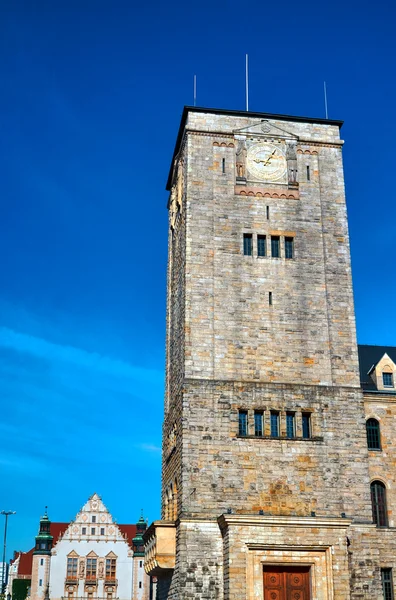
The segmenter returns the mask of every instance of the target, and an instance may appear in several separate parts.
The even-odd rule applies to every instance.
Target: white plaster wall
[[[37,598],[42,598],[44,597],[47,585],[47,575],[46,577],[48,567],[48,563],[51,557],[47,556],[37,556],[37,561],[38,565],[37,570]],[[39,584],[41,579],[42,585],[40,586]],[[44,563],[41,565],[41,561]]]
[[[149,595],[149,584],[150,586],[149,576],[146,575],[144,568],[144,557],[135,557],[134,560],[133,583],[133,600],[144,600],[148,599]],[[141,583],[141,588],[139,587],[139,583]],[[139,565],[142,564],[142,566]]]
[[[52,552],[50,576],[50,596],[51,600],[56,600],[65,595],[65,583],[67,564],[67,557],[73,551],[77,553],[80,557],[85,557],[91,552],[96,552],[98,559],[105,558],[111,551],[117,556],[116,569],[116,578],[119,582],[114,596],[122,600],[131,600],[132,594],[133,563],[132,550],[125,541],[117,540],[74,540],[62,539],[56,545]],[[98,583],[97,596],[103,597],[103,580],[98,579]],[[78,596],[84,596],[84,578],[79,583]]]

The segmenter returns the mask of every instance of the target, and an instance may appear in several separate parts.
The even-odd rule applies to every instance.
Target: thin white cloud
[[[72,364],[76,366],[100,372],[101,373],[133,380],[151,380],[162,381],[163,377],[162,371],[137,367],[131,365],[124,361],[105,356],[68,345],[62,345],[53,343],[39,337],[21,333],[7,327],[0,327],[0,347],[3,347],[30,354],[36,357],[44,359],[48,361],[58,361]]]
[[[150,452],[160,453],[161,452],[161,448],[159,446],[152,444],[143,443],[135,445],[137,446],[135,447],[145,451]]]

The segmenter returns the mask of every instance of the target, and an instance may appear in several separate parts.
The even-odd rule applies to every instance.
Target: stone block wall
[[[175,162],[170,204],[170,225],[167,321],[167,374],[163,447],[163,518],[177,522],[176,569],[159,576],[158,600],[238,599],[262,600],[262,578],[257,576],[263,562],[305,562],[313,567],[314,600],[381,600],[380,568],[395,567],[396,548],[394,530],[381,531],[371,525],[370,478],[387,479],[389,488],[394,487],[394,454],[391,448],[394,414],[381,399],[365,410],[359,379],[348,231],[339,127],[334,124],[262,119],[255,117],[190,111]],[[292,142],[296,150],[298,181],[258,182],[243,176],[243,153],[251,144],[269,141],[284,149]],[[385,463],[367,450],[365,420],[368,409],[380,414],[383,431]],[[270,411],[280,412],[280,438],[270,438]],[[287,440],[285,424],[286,412],[295,413],[296,437]],[[238,435],[238,410],[248,411],[248,436]],[[264,411],[264,436],[254,436],[254,411]],[[302,412],[311,414],[312,438],[302,439]],[[270,257],[270,236],[280,236],[281,257]],[[243,234],[253,236],[253,256],[244,256]],[[266,236],[267,256],[257,256],[257,235]],[[293,237],[294,257],[286,260],[284,246],[286,237]],[[392,527],[394,509],[394,499],[388,501]]]
[[[388,515],[390,527],[396,527],[396,453],[395,436],[396,414],[396,400],[395,396],[390,394],[386,395],[374,394],[366,393],[364,397],[366,418],[374,418],[378,420],[380,429],[381,446],[381,450],[369,450],[369,473],[370,481],[377,480],[381,481],[386,485]]]
[[[187,143],[187,191],[186,200],[187,222],[186,245],[186,336],[185,377],[288,382],[299,381],[310,384],[358,386],[356,341],[341,151],[339,136],[322,125],[322,144],[318,138],[319,128],[302,124],[282,123],[282,127],[303,138],[297,143],[299,172],[303,173],[309,161],[313,178],[308,181],[300,180],[297,193],[290,194],[287,185],[271,185],[269,198],[263,197],[268,185],[254,184],[262,196],[241,195],[242,187],[236,185],[235,174],[237,139],[225,132],[243,127],[244,118],[211,117],[208,121],[193,117]],[[268,252],[270,235],[293,236],[295,241],[295,258],[290,260],[267,257],[243,256],[243,233],[252,233],[254,246],[257,234],[266,235]],[[272,291],[273,305],[269,307],[268,292]],[[213,128],[213,133],[208,132],[208,122]]]
[[[310,516],[312,510],[319,516],[339,517],[343,511],[349,517],[371,522],[371,511],[367,465],[367,450],[362,393],[352,388],[342,388],[215,381],[191,381],[186,382],[183,403],[183,457],[181,511],[193,515],[223,514],[230,508],[233,512],[247,514],[263,510],[265,514]],[[298,428],[300,413],[310,411],[313,438],[301,439],[301,430],[297,429],[297,439],[286,439],[282,422],[287,411],[295,411]],[[282,438],[274,439],[269,436],[269,410],[280,411]],[[238,437],[238,409],[248,410],[250,428],[248,437]],[[264,437],[254,437],[253,420],[254,410],[264,411]]]

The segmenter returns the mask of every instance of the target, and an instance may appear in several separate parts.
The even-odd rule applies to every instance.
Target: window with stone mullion
[[[96,579],[97,563],[97,559],[89,558],[87,558],[86,569],[86,578],[89,579]]]
[[[114,580],[116,575],[116,559],[106,559],[106,579]]]
[[[371,418],[367,420],[366,424],[367,442],[369,450],[381,450],[380,437],[380,430],[379,423],[375,418]]]
[[[76,579],[77,577],[77,565],[78,561],[77,558],[76,558],[71,557],[67,559],[67,578],[72,579]]]
[[[383,592],[383,596],[384,600],[394,600],[393,586],[392,569],[390,568],[382,568],[381,571],[381,575]]]

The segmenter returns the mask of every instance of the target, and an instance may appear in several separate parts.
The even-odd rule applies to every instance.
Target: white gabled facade
[[[41,540],[40,535],[36,538],[36,548],[33,560],[31,600],[117,600],[148,600],[150,579],[143,578],[141,587],[134,585],[133,579],[136,574],[136,561],[133,550],[132,541],[136,532],[136,525],[117,525],[98,495],[94,494],[83,507],[58,540],[54,540],[50,554],[40,553]],[[136,587],[140,592],[135,596]]]

